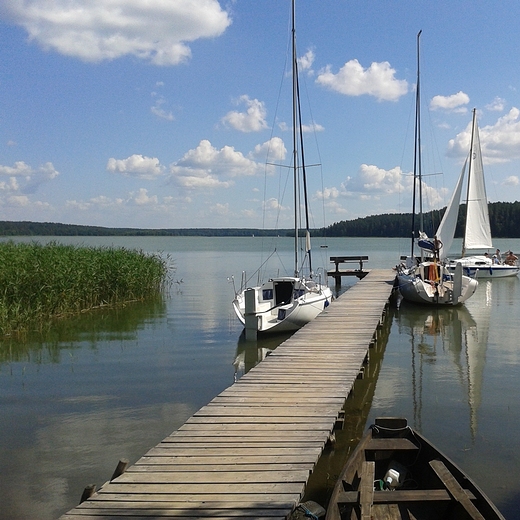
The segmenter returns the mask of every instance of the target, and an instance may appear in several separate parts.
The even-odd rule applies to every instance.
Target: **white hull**
[[[432,262],[424,262],[418,266],[410,269],[402,269],[397,276],[399,287],[401,294],[405,300],[415,303],[420,303],[434,305],[455,305],[462,304],[475,293],[478,283],[476,279],[463,275],[460,269],[458,273],[453,275],[441,264],[435,264]],[[431,268],[433,267],[436,271],[436,275],[432,275]]]
[[[247,328],[252,328],[261,333],[268,332],[288,332],[297,330],[314,319],[332,302],[332,291],[328,286],[317,284],[315,282],[294,277],[284,277],[271,280],[258,287],[250,288],[238,293],[233,301],[233,307],[241,323]]]
[[[461,263],[465,275],[472,277],[476,276],[480,279],[492,279],[516,276],[520,269],[519,265],[494,264],[491,259],[482,255],[470,256],[448,262],[447,266],[450,272],[454,272],[457,263]]]

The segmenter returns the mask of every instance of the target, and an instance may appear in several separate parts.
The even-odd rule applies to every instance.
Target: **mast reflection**
[[[481,283],[474,297],[476,305],[472,306],[472,313],[464,305],[450,308],[413,305],[402,301],[396,317],[400,333],[410,338],[412,399],[415,426],[422,431],[423,392],[427,386],[427,380],[430,370],[436,381],[447,381],[450,371],[441,358],[446,357],[455,369],[455,379],[462,388],[467,400],[469,412],[469,422],[472,440],[474,442],[478,426],[477,413],[482,401],[482,388],[489,331],[491,296],[491,281]]]

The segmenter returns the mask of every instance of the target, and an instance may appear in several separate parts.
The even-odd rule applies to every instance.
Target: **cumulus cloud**
[[[461,91],[457,93],[449,96],[444,96],[438,95],[433,97],[430,103],[430,108],[433,110],[437,110],[441,109],[446,111],[462,113],[467,112],[467,108],[465,105],[469,104],[470,99],[468,95]]]
[[[178,65],[191,57],[189,43],[202,38],[213,38],[221,35],[231,23],[230,15],[222,8],[217,0],[183,0],[151,2],[147,0],[46,0],[10,0],[2,7],[12,21],[25,28],[31,40],[36,42],[45,49],[50,49],[64,55],[75,57],[88,62],[98,62],[130,55],[157,65]]]
[[[402,181],[405,177],[400,167],[396,167],[389,170],[382,169],[374,165],[361,164],[357,177],[348,179],[346,184],[349,188],[349,190],[354,191],[391,194],[397,193],[403,190]]]
[[[210,207],[210,212],[213,214],[221,216],[226,215],[228,215],[230,211],[229,208],[229,204],[227,203],[223,204],[219,203],[216,203],[216,204]]]
[[[282,139],[278,137],[274,137],[267,141],[262,144],[256,145],[253,152],[251,153],[251,157],[257,160],[267,161],[274,162],[281,162],[286,158],[287,154],[287,150],[284,143]]]
[[[301,125],[301,129],[303,133],[311,133],[320,132],[324,131],[324,127],[321,125],[316,123],[312,123],[308,125],[304,124]]]
[[[263,171],[263,167],[230,146],[225,146],[219,150],[211,145],[210,141],[202,140],[196,148],[188,151],[180,160],[170,166],[173,181],[180,186],[187,188],[209,188],[222,187],[227,188],[232,185],[232,181],[222,180],[224,178],[229,178],[255,175]]]
[[[279,200],[276,198],[270,198],[262,202],[263,209],[269,212],[276,211],[278,212],[283,211],[289,209],[288,207],[281,205]]]
[[[520,180],[518,176],[513,175],[508,177],[504,180],[503,185],[510,186],[516,186],[520,185]]]
[[[155,104],[151,108],[151,112],[155,115],[161,119],[164,119],[168,121],[173,121],[174,119],[173,113],[170,111],[168,111],[162,106],[166,104],[166,100],[162,97],[158,97],[155,101]]]
[[[158,201],[158,197],[156,195],[152,196],[148,196],[148,190],[142,188],[133,196],[133,200],[137,206],[152,205],[157,205]]]
[[[46,163],[35,169],[23,161],[17,161],[11,166],[0,165],[0,190],[6,192],[35,193],[40,185],[56,178],[59,174],[51,162]],[[2,180],[2,177],[7,177],[7,180]]]
[[[305,54],[298,59],[298,67],[300,72],[306,72],[310,75],[314,74],[313,73],[312,66],[314,62],[315,58],[315,54],[313,49],[309,49]]]
[[[164,169],[157,158],[152,158],[141,155],[135,154],[125,159],[119,159],[111,158],[109,159],[106,167],[109,172],[114,173],[118,173],[127,176],[151,180],[160,176]]]
[[[226,125],[234,129],[247,133],[260,131],[268,128],[265,118],[266,114],[265,104],[257,99],[250,99],[247,95],[243,95],[238,99],[237,104],[242,104],[246,105],[246,112],[231,111],[222,118],[222,122]]]
[[[395,101],[408,92],[408,83],[404,80],[399,80],[395,78],[396,71],[392,68],[388,62],[372,63],[369,68],[364,69],[358,60],[354,59],[347,62],[335,75],[331,70],[331,65],[327,66],[324,70],[320,71],[315,82],[331,90],[347,95],[352,96],[370,95],[375,97],[380,101]]]
[[[384,197],[392,196],[399,193],[411,194],[413,185],[413,174],[402,171],[400,167],[397,167],[387,170],[374,165],[362,164],[356,176],[347,178],[341,185],[340,196],[354,197],[360,200],[380,200]],[[445,204],[445,198],[447,194],[447,188],[442,188],[438,189],[427,185],[423,180],[422,187],[423,198],[431,208],[439,207]]]
[[[339,197],[340,195],[340,191],[335,187],[331,187],[333,188],[326,188],[325,187],[323,191],[318,191],[316,196],[320,199],[327,200],[335,199]]]
[[[504,110],[505,106],[505,100],[499,97],[495,97],[493,101],[487,105],[486,104],[486,109],[490,111],[498,111],[500,112]]]
[[[506,115],[498,119],[495,124],[481,127],[479,131],[483,159],[487,164],[509,162],[520,158],[520,110],[514,106]],[[471,120],[465,130],[449,141],[447,153],[448,156],[462,159],[466,157],[469,151],[471,136]]]

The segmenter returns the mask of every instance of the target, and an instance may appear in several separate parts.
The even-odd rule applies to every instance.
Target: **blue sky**
[[[214,227],[290,227],[293,203],[287,189],[287,170],[267,163],[290,164],[291,144],[289,49],[290,0],[42,0],[0,0],[0,219],[143,228]],[[321,164],[308,170],[314,226],[380,213],[410,212],[417,32],[422,29],[421,44],[422,127],[425,209],[441,207],[447,203],[468,149],[472,108],[478,111],[489,201],[520,200],[520,30],[520,4],[516,1],[422,1],[301,0],[297,4],[297,45],[300,62],[307,164]]]

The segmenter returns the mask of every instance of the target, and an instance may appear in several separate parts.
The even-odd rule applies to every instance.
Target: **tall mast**
[[[294,229],[295,235],[294,240],[295,258],[294,271],[294,275],[298,276],[299,267],[298,256],[298,236],[299,232],[298,225],[298,211],[299,207],[298,186],[298,163],[297,140],[297,128],[298,118],[296,102],[297,102],[297,65],[296,46],[295,23],[295,0],[292,0],[292,99],[292,116],[293,138],[293,173],[294,195]]]
[[[470,185],[471,177],[473,173],[474,155],[474,139],[476,123],[476,110],[474,107],[473,111],[472,124],[472,128],[470,146],[469,156],[468,173],[467,185],[466,208],[466,223],[468,222],[469,206],[470,189]],[[462,246],[462,257],[464,257],[466,250],[466,234],[465,231],[463,235]]]
[[[418,189],[420,223],[419,224],[420,230],[424,230],[423,221],[422,194],[421,148],[420,115],[420,38],[422,31],[421,29],[417,35],[417,70],[416,93],[415,122],[414,147],[413,183],[412,223],[411,238],[411,256],[414,257],[415,231],[415,215],[417,192]]]

